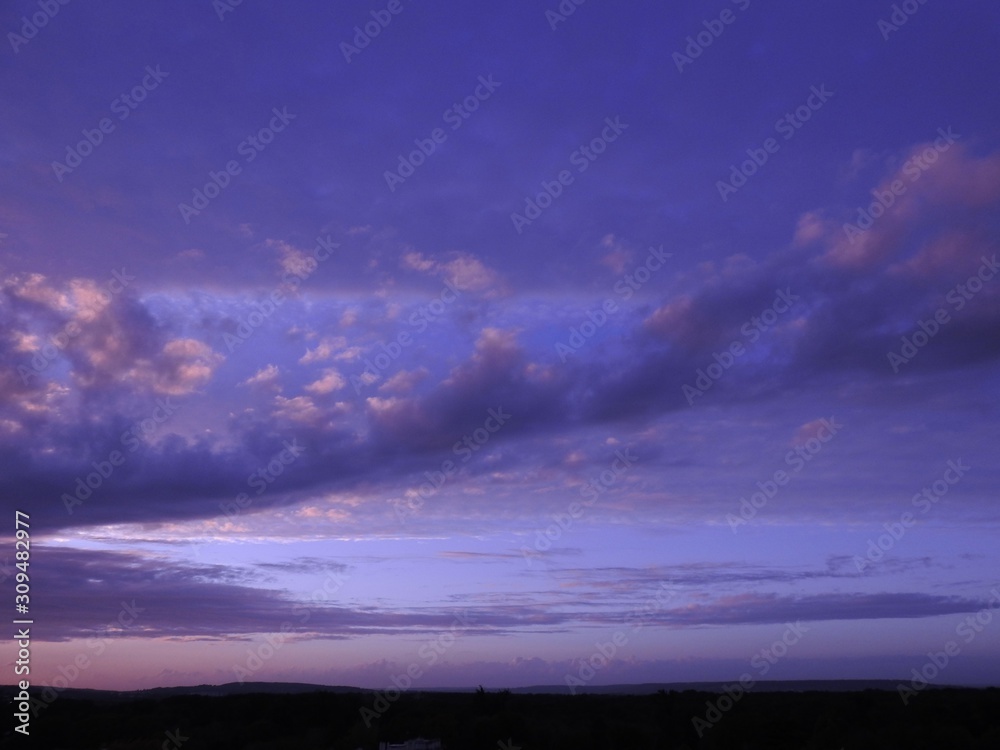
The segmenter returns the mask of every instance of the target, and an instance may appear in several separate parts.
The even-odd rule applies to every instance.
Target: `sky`
[[[456,2],[43,2],[14,0],[0,12],[0,496],[4,507],[2,588],[11,607],[19,574],[27,571],[32,686],[127,689],[250,681],[290,681],[372,688],[565,685],[754,679],[914,679],[919,672],[942,684],[1000,685],[998,389],[1000,377],[1000,110],[989,86],[1000,71],[1000,7],[988,1],[868,2]],[[30,567],[16,569],[15,519],[28,523]],[[17,644],[5,634],[4,683],[16,681]]]

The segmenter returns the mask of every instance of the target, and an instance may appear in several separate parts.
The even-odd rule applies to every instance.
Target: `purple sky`
[[[990,85],[1000,72],[996,3],[931,0],[900,22],[890,3],[636,2],[535,3],[338,3],[118,2],[48,4],[16,0],[0,11],[4,43],[0,89],[0,492],[6,510],[4,590],[14,597],[13,510],[31,514],[32,684],[49,684],[84,654],[74,687],[128,688],[252,679],[385,687],[411,667],[418,686],[564,684],[569,674],[593,684],[679,680],[904,678],[952,640],[960,649],[936,682],[1000,684],[998,460],[1000,352],[1000,111]],[[591,659],[607,643],[617,644],[609,660]]]

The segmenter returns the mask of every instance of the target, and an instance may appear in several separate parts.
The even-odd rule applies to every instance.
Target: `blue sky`
[[[0,250],[0,497],[32,518],[33,679],[48,685],[81,653],[91,657],[74,686],[125,688],[255,679],[383,687],[415,663],[423,686],[561,684],[617,633],[625,641],[591,683],[735,679],[792,624],[808,630],[769,668],[767,678],[905,678],[951,638],[962,647],[938,682],[997,684],[1000,628],[961,629],[966,617],[992,619],[997,584],[997,380],[1000,349],[1000,135],[995,98],[983,87],[1000,69],[995,36],[1000,10],[986,2],[884,5],[859,2],[583,3],[561,18],[556,3],[298,3],[293,6],[205,3],[8,4],[1,13]],[[13,584],[13,538],[4,579]]]

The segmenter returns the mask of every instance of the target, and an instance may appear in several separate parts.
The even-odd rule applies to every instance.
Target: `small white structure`
[[[442,750],[440,739],[431,740],[420,738],[408,740],[403,743],[393,743],[379,742],[379,750]]]

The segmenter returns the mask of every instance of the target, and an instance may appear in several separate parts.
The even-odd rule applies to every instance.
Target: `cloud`
[[[644,322],[645,327],[651,332],[664,339],[673,341],[686,346],[695,346],[703,340],[701,333],[695,324],[696,317],[694,313],[695,299],[692,295],[683,295],[664,304],[654,311]]]
[[[274,418],[314,427],[321,427],[327,422],[327,415],[307,396],[299,396],[288,398],[279,395],[275,397],[273,414]]]
[[[826,593],[813,595],[799,596],[768,594],[743,594],[723,598],[708,604],[694,604],[679,610],[668,609],[651,617],[652,623],[681,625],[757,624],[803,621],[909,619],[980,611],[988,602],[956,596],[946,596],[917,593],[888,593],[868,594],[846,593]]]
[[[44,275],[37,273],[29,273],[21,275],[10,276],[4,279],[4,292],[12,297],[36,303],[54,311],[63,312],[68,312],[73,309],[69,294],[57,290],[48,283]]]
[[[155,393],[176,396],[187,395],[194,392],[206,384],[212,377],[216,367],[225,359],[222,355],[214,351],[205,343],[192,339],[175,339],[164,344],[159,356],[150,359],[140,358],[136,361],[135,365],[124,373],[124,378],[148,387]]]
[[[38,585],[49,592],[35,608],[39,625],[32,635],[45,641],[124,635],[132,638],[199,637],[230,639],[261,633],[281,632],[283,623],[291,625],[296,638],[345,638],[366,634],[403,634],[421,630],[432,634],[454,625],[456,609],[449,605],[381,610],[372,606],[350,608],[332,603],[331,596],[351,582],[352,570],[327,563],[315,565],[303,558],[283,566],[244,567],[207,564],[165,564],[163,559],[135,554],[47,546],[35,565]],[[264,583],[270,572],[279,569],[301,574],[314,573],[316,596],[295,596],[285,591],[267,588]],[[468,632],[501,633],[517,624],[521,616],[516,609],[493,613],[485,610],[469,611]],[[135,617],[131,627],[123,631],[116,619],[125,607]],[[554,614],[542,619],[555,622],[562,618]]]
[[[309,252],[299,249],[288,243],[280,240],[267,239],[265,246],[277,250],[282,277],[290,275],[302,278],[308,277],[317,267],[317,262]]]
[[[41,367],[37,367],[38,358],[25,358],[21,361],[38,375],[50,377],[58,371],[53,362],[67,362],[73,386],[86,391],[98,391],[124,383],[135,390],[167,395],[182,395],[191,393],[208,383],[223,358],[204,342],[190,337],[173,337],[157,322],[141,302],[133,296],[128,273],[116,271],[108,281],[100,283],[92,279],[71,279],[61,290],[39,274],[6,278],[3,292],[13,302],[11,326],[18,350],[36,355],[46,346]]]
[[[405,395],[410,393],[422,382],[428,377],[429,372],[426,368],[422,367],[411,371],[401,370],[386,380],[379,388],[380,392],[396,393],[401,395]]]
[[[836,423],[825,419],[817,419],[804,424],[797,429],[790,443],[793,446],[801,446],[806,444],[809,440],[818,439],[822,437],[831,435],[831,428],[829,425]],[[831,438],[826,437],[827,441]]]
[[[975,227],[967,228],[963,227],[943,230],[924,244],[910,257],[887,267],[887,274],[897,274],[910,277],[917,281],[934,280],[953,276],[956,270],[971,274],[980,263],[982,256],[997,245],[996,238],[991,238],[990,233],[983,228]]]
[[[852,152],[850,160],[841,168],[840,176],[842,181],[846,182],[850,182],[856,179],[870,166],[879,160],[879,155],[871,149],[861,148],[857,148]]]
[[[460,290],[484,294],[488,298],[500,297],[507,293],[497,272],[489,268],[479,260],[467,254],[461,254],[441,265],[441,271],[444,277],[452,284]]]
[[[820,212],[811,211],[802,215],[798,222],[793,239],[793,244],[798,247],[803,247],[823,238],[834,229],[833,224],[824,218]]]
[[[337,352],[347,348],[347,339],[341,335],[336,337],[323,337],[314,349],[307,350],[306,354],[299,359],[299,363],[305,365],[328,360]]]
[[[876,398],[899,398],[898,384],[885,358],[904,335],[941,305],[950,286],[967,278],[980,250],[998,245],[990,220],[989,179],[995,157],[974,155],[955,145],[912,185],[938,202],[953,201],[934,186],[957,165],[973,165],[974,189],[959,195],[969,210],[915,219],[914,240],[874,264],[861,279],[851,268],[831,267],[827,257],[843,226],[832,222],[837,208],[814,208],[788,228],[787,244],[758,259],[739,251],[698,265],[621,306],[596,335],[562,362],[553,346],[595,306],[583,292],[545,299],[487,297],[497,277],[471,255],[452,254],[438,258],[407,250],[402,264],[412,270],[469,284],[485,291],[474,303],[453,306],[411,346],[404,347],[393,371],[361,401],[334,401],[349,374],[360,375],[362,355],[399,332],[408,310],[403,302],[354,303],[333,295],[315,302],[288,301],[254,333],[254,341],[222,358],[226,327],[252,307],[245,299],[205,292],[140,294],[137,288],[109,296],[95,279],[56,283],[38,274],[6,278],[0,308],[0,419],[6,427],[0,436],[5,465],[15,466],[7,485],[40,497],[64,494],[93,461],[104,460],[129,425],[148,416],[150,396],[184,397],[193,417],[173,422],[145,447],[143,457],[102,490],[105,500],[70,518],[55,504],[50,511],[58,524],[96,523],[116,517],[160,519],[204,516],[207,512],[194,498],[228,498],[290,430],[313,441],[317,463],[302,462],[282,504],[300,502],[306,495],[368,483],[380,487],[425,469],[427,453],[448,448],[482,423],[490,407],[516,415],[489,446],[499,462],[522,441],[538,436],[560,437],[605,424],[654,423],[671,412],[691,410],[682,390],[736,340],[746,348],[696,405],[758,404],[849,383]],[[1000,356],[1000,286],[986,286],[906,368],[912,383]],[[751,341],[743,329],[772,305],[778,290],[790,289],[801,300]],[[18,375],[66,325],[80,317],[79,332],[53,351],[52,362],[34,378]],[[295,364],[321,367],[296,379],[297,395],[279,392],[279,373],[296,372]],[[347,311],[356,317],[350,332],[289,336],[289,330],[329,332]],[[249,403],[240,383],[268,393],[263,404]],[[545,459],[556,466],[575,449],[572,443]],[[613,254],[627,243],[607,234],[602,241]],[[292,247],[271,242],[281,256],[293,257]],[[393,304],[400,305],[396,321],[384,313]]]
[[[943,137],[936,142],[917,145],[904,156],[903,163],[880,183],[865,200],[863,208],[871,214],[870,228],[860,230],[858,210],[852,212],[847,222],[856,223],[854,231],[846,229],[847,223],[841,222],[839,228],[832,223],[826,224],[825,251],[821,259],[828,266],[859,272],[866,271],[902,254],[917,255],[941,233],[954,231],[958,222],[965,231],[975,228],[985,229],[988,225],[988,213],[1000,204],[1000,153],[981,156],[974,154],[962,143],[945,144]]]
[[[305,390],[310,393],[316,395],[325,395],[341,389],[347,384],[346,380],[336,369],[325,369],[321,378],[305,386]]]
[[[523,352],[517,343],[517,332],[495,328],[484,328],[476,341],[474,351],[470,359],[452,370],[444,385],[465,391],[487,387],[492,383],[510,374],[522,361]]]
[[[279,381],[280,373],[279,368],[274,364],[270,364],[259,370],[252,376],[241,383],[241,385],[261,388],[267,390],[281,391],[281,386]]]
[[[205,254],[203,251],[197,248],[190,248],[179,252],[175,255],[175,259],[182,261],[190,261],[195,262],[204,260]]]
[[[419,252],[412,251],[404,254],[401,260],[401,265],[406,268],[423,272],[429,272],[436,268],[438,264],[434,261],[425,257]]]
[[[635,254],[612,234],[606,234],[601,241],[601,248],[607,251],[605,255],[601,257],[600,262],[611,270],[615,275],[621,275],[629,266]]]
[[[402,256],[400,263],[404,268],[443,277],[447,282],[460,291],[477,293],[488,299],[493,299],[506,296],[509,292],[499,274],[485,265],[482,261],[468,253],[452,253],[448,260],[441,261],[435,258],[429,258],[418,252],[410,251]]]
[[[463,632],[496,635],[541,632],[558,633],[573,625],[622,626],[639,612],[645,625],[674,627],[850,620],[908,619],[977,612],[989,602],[962,597],[911,593],[830,593],[798,596],[761,593],[722,595],[702,604],[661,594],[658,599],[649,599],[657,591],[649,587],[635,597],[613,598],[596,607],[591,593],[556,590],[546,596],[528,596],[521,599],[493,594],[453,595],[448,601],[394,609],[342,606],[333,594],[352,583],[357,568],[316,558],[300,558],[285,562],[243,566],[169,562],[155,555],[42,546],[34,564],[36,585],[48,592],[35,606],[37,639],[51,641],[121,634],[139,638],[198,637],[228,639],[281,630],[282,623],[291,623],[298,637],[343,638],[365,634],[435,633],[454,624],[456,613],[464,613]],[[266,586],[275,571],[312,576],[318,596],[299,595]],[[125,604],[135,613],[134,627],[125,631],[113,623]],[[638,606],[655,600],[656,606]]]

